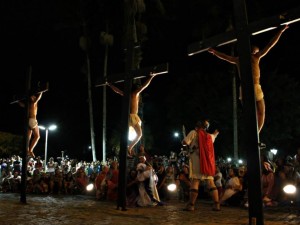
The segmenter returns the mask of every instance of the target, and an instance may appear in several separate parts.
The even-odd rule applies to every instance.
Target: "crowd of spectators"
[[[118,175],[119,177],[118,162],[116,159],[105,162],[89,162],[60,158],[54,159],[52,156],[46,166],[39,156],[35,159],[29,159],[27,164],[26,189],[26,193],[31,194],[49,195],[54,194],[93,194],[97,200],[117,201],[118,196]],[[151,204],[162,202],[166,202],[172,198],[175,198],[183,202],[187,202],[189,198],[189,191],[190,185],[189,174],[188,155],[186,154],[171,152],[169,156],[156,156],[150,157],[142,147],[138,154],[132,159],[128,159],[127,195],[128,205],[133,206],[138,206],[141,199],[137,200],[141,189],[141,174],[145,175],[147,170],[151,171],[147,176],[155,181],[156,198],[151,198]],[[286,204],[292,200],[299,203],[300,199],[299,195],[300,179],[299,167],[300,163],[300,147],[297,153],[294,157],[283,157],[275,159],[271,161],[266,157],[262,157],[262,172],[261,176],[262,190],[262,201],[266,207],[272,207],[282,204]],[[227,162],[222,159],[217,159],[215,182],[218,189],[221,203],[224,206],[228,205],[246,207],[248,206],[247,192],[249,185],[247,177],[247,166]],[[1,172],[0,181],[0,190],[2,193],[9,192],[20,192],[21,188],[22,159],[18,156],[11,156],[13,157],[0,159]],[[287,184],[294,184],[299,191],[292,196],[285,193],[282,188]],[[209,194],[204,182],[199,190],[199,198],[207,198]],[[168,190],[168,185],[176,183],[177,189],[175,193]],[[85,188],[91,183],[94,184],[94,190],[90,192]]]

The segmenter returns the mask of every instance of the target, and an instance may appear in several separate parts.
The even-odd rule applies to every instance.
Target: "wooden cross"
[[[134,51],[137,46],[137,39],[135,17],[135,12],[134,8],[136,7],[132,1],[123,1],[124,12],[124,40],[126,52],[126,69],[124,74],[119,74],[113,77],[108,79],[104,78],[103,79],[98,86],[102,86],[108,82],[110,83],[119,82],[124,82],[124,93],[122,105],[122,113],[121,117],[122,127],[122,131],[120,149],[119,179],[118,180],[118,194],[117,209],[122,208],[125,212],[126,208],[126,197],[127,175],[127,167],[126,169],[127,161],[128,135],[129,125],[129,118],[131,98],[131,93],[132,83],[133,79],[141,78],[153,74],[163,74],[168,72],[168,64],[165,64],[148,68],[143,69],[139,69],[133,68],[134,63]]]
[[[32,68],[30,65],[29,71],[26,76],[26,84],[25,93],[26,94],[17,96],[18,95],[14,95],[13,98],[12,102],[10,102],[10,104],[14,104],[16,103],[23,102],[25,106],[24,121],[23,145],[22,158],[22,171],[24,171],[22,174],[21,179],[20,203],[27,203],[26,196],[27,176],[26,178],[27,170],[27,162],[28,164],[27,157],[27,150],[29,145],[28,132],[28,122],[29,112],[28,108],[29,102],[29,97],[32,95],[48,91],[49,85],[49,83],[42,83],[42,85],[39,81],[32,89],[31,84],[31,80]]]
[[[244,117],[245,125],[245,130],[247,130],[247,137],[243,137],[243,149],[245,149],[247,153],[247,161],[249,185],[248,190],[249,212],[249,224],[257,224],[264,225],[262,202],[262,196],[261,185],[261,179],[260,150],[258,145],[259,141],[257,126],[253,79],[252,76],[250,42],[250,35],[253,35],[264,32],[268,30],[274,29],[280,25],[288,24],[299,21],[300,15],[300,8],[293,9],[283,14],[267,18],[260,21],[249,24],[248,23],[245,0],[233,0],[234,6],[234,14],[236,25],[236,30],[217,35],[205,40],[191,44],[188,48],[188,55],[191,56],[201,52],[207,51],[210,48],[227,44],[237,42],[241,77],[243,78],[241,83],[244,95],[243,98],[243,106],[245,113]]]
[[[122,104],[122,108],[121,121],[122,123],[120,149],[119,181],[118,192],[118,204],[117,208],[119,209],[121,207],[125,212],[126,208],[126,199],[127,167],[126,169],[127,161],[128,135],[129,121],[130,106],[131,100],[131,94],[130,96],[132,86],[132,82],[134,79],[138,79],[152,75],[158,75],[168,73],[168,63],[159,65],[140,69],[132,70],[128,66],[126,72],[124,73],[113,75],[107,79],[102,78],[96,86],[97,87],[106,85],[108,81],[108,83],[113,83],[124,82],[124,94]],[[127,57],[128,60],[126,62],[130,64],[133,57],[132,51],[129,51]]]

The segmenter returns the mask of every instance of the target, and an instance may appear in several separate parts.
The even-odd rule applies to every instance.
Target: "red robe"
[[[215,161],[214,148],[212,139],[211,135],[206,132],[206,131],[199,129],[198,134],[200,157],[200,170],[201,174],[212,176],[216,175],[215,174],[215,166],[216,168]]]

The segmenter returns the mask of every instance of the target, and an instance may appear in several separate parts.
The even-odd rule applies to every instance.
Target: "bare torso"
[[[254,84],[259,84],[260,82],[260,74],[259,61],[260,61],[259,57],[255,56],[257,55],[252,55],[251,58],[252,72],[253,80]]]
[[[34,118],[36,119],[37,112],[38,106],[36,99],[36,97],[31,97],[28,107],[30,108],[28,108],[29,110],[29,118]]]
[[[133,92],[131,95],[131,100],[130,113],[133,114],[138,114],[139,97],[139,93],[137,93]]]

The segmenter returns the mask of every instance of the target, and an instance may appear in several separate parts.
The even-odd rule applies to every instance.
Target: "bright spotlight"
[[[172,183],[168,185],[167,188],[169,191],[175,191],[177,187],[176,184]]]
[[[46,130],[46,127],[45,127],[41,125],[37,126],[42,130]]]
[[[294,185],[288,184],[290,185],[286,185],[283,189],[285,193],[290,194],[294,194],[296,192],[296,188],[295,185]]]
[[[94,185],[95,184],[91,183],[87,185],[86,188],[87,191],[92,191],[94,189]]]
[[[243,160],[239,159],[238,162],[239,164],[243,164]]]
[[[54,130],[58,127],[55,125],[50,125],[48,129],[50,130]]]
[[[232,160],[232,158],[228,157],[227,160],[227,162],[231,162]]]
[[[133,127],[131,125],[129,128],[128,140],[130,141],[134,140],[137,136],[137,135]]]
[[[272,152],[275,156],[277,154],[278,150],[276,149],[271,149],[270,152]]]
[[[177,137],[175,138],[179,137],[179,133],[177,132],[175,132],[174,135],[174,137]]]

